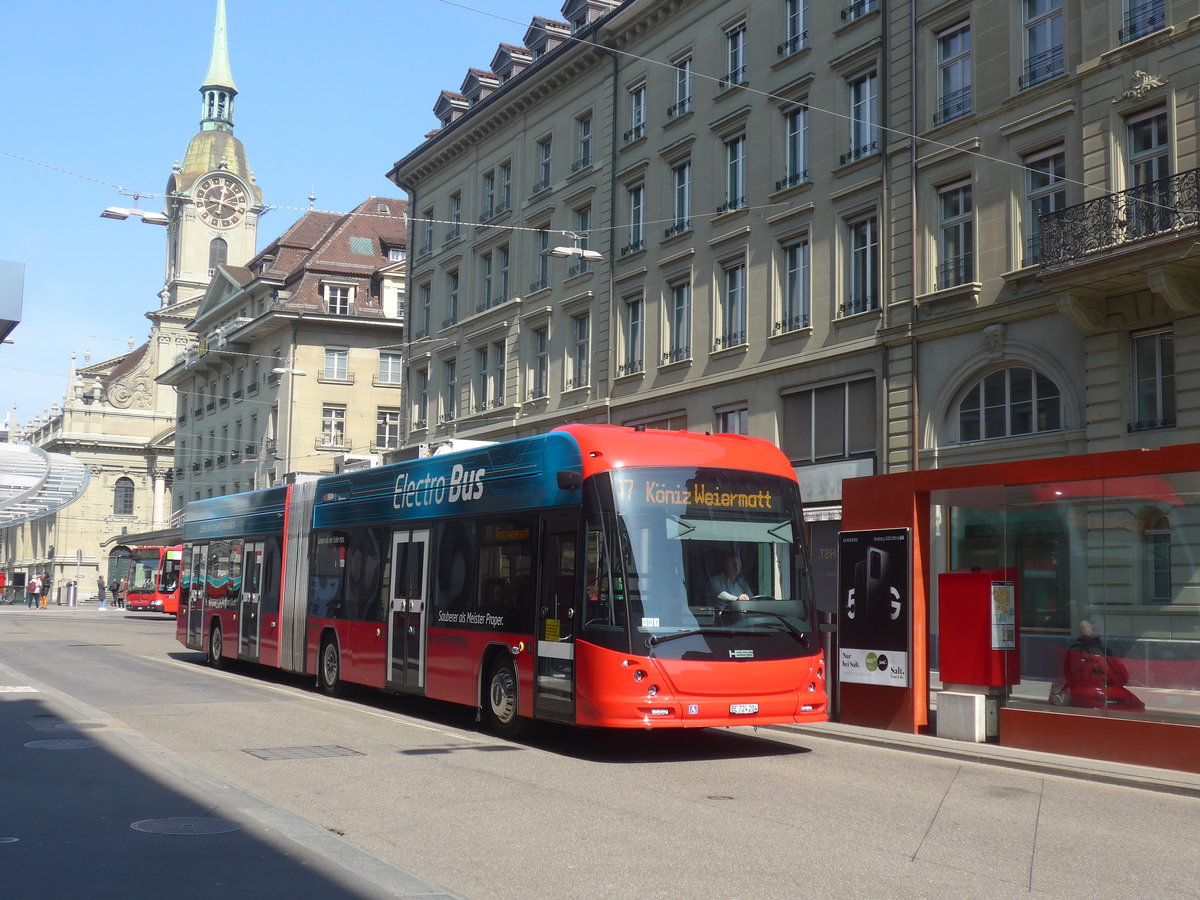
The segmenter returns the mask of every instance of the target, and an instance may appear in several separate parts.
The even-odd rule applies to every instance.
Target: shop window
[[[959,441],[967,442],[1054,431],[1062,429],[1062,403],[1059,389],[1053,381],[1035,370],[1024,367],[1012,367],[991,373],[972,386],[959,404],[958,411]]]

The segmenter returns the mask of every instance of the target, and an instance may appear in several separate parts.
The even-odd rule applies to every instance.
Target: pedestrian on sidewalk
[[[113,596],[114,606],[120,609],[125,608],[128,585],[128,578],[122,577],[119,582]]]
[[[42,572],[40,576],[40,585],[39,589],[40,597],[40,609],[48,609],[48,599],[51,583],[51,579],[49,573]]]
[[[106,599],[106,584],[103,575],[98,574],[97,579],[97,592],[98,608],[105,609]]]
[[[26,587],[27,591],[27,608],[33,608],[38,602],[40,594],[40,584],[38,575],[35,573],[31,575]]]

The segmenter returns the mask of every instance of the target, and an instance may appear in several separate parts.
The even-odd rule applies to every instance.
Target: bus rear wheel
[[[502,737],[511,739],[517,735],[521,728],[521,720],[518,714],[518,683],[514,666],[510,660],[501,659],[493,663],[487,684],[484,711],[490,729]]]
[[[318,663],[318,683],[322,692],[329,696],[337,696],[341,691],[340,668],[340,653],[336,639],[327,636],[322,643]]]
[[[219,624],[214,624],[211,630],[210,635],[208,658],[208,662],[211,667],[215,669],[219,669],[223,667],[224,661],[222,654],[223,650],[223,637]]]

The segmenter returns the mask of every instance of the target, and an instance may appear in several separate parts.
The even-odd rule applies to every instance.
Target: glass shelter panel
[[[1009,705],[1068,707],[1074,712],[1200,723],[1200,473],[1188,472],[934,492],[933,528],[945,537],[934,569],[941,572],[1004,570],[1015,574],[1019,627],[1020,681],[1009,689]],[[939,632],[937,605],[930,619],[934,648],[965,636]],[[936,650],[930,664],[937,667]]]

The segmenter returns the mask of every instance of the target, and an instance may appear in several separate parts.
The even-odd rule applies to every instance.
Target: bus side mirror
[[[560,490],[576,490],[581,486],[582,480],[581,474],[577,472],[569,470],[561,470],[557,472],[557,484]]]

